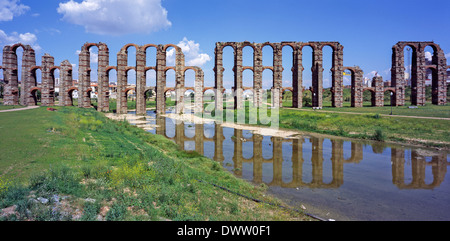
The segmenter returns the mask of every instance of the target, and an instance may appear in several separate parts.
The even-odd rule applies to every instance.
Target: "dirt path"
[[[2,110],[0,110],[0,113],[7,112],[21,111],[26,110],[40,108],[40,106],[31,106],[27,107],[14,109]]]

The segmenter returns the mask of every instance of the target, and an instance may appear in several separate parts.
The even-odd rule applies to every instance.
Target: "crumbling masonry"
[[[136,114],[141,115],[146,114],[146,91],[156,91],[156,110],[158,114],[165,113],[165,100],[167,91],[176,91],[176,113],[182,113],[184,109],[184,93],[192,89],[195,97],[193,113],[203,113],[203,94],[210,89],[214,89],[216,113],[224,109],[223,51],[226,46],[234,49],[234,108],[240,109],[244,106],[244,90],[253,90],[253,106],[260,107],[263,103],[262,72],[269,68],[273,74],[271,94],[273,108],[282,107],[282,93],[289,89],[293,94],[293,108],[302,108],[304,90],[303,83],[303,49],[306,45],[312,48],[312,85],[310,89],[312,93],[312,106],[318,108],[322,108],[323,84],[323,48],[329,45],[332,49],[332,107],[343,107],[343,79],[344,71],[351,71],[351,107],[363,107],[363,92],[367,90],[372,92],[372,106],[384,106],[384,92],[389,91],[393,93],[392,104],[398,106],[405,106],[405,89],[407,85],[404,62],[404,48],[408,45],[413,51],[411,71],[412,105],[425,105],[425,86],[426,72],[429,68],[432,72],[432,104],[445,106],[447,89],[446,79],[447,63],[444,52],[439,45],[432,42],[399,42],[393,47],[391,77],[391,87],[385,87],[382,77],[375,76],[370,87],[363,87],[363,71],[358,67],[343,67],[343,46],[337,42],[283,42],[279,43],[217,42],[215,50],[215,87],[204,87],[204,73],[200,67],[192,66],[185,66],[185,57],[180,47],[172,44],[162,45],[149,44],[141,46],[133,44],[125,45],[117,55],[117,66],[109,66],[109,49],[105,43],[87,43],[82,46],[79,56],[78,87],[73,84],[72,64],[65,60],[59,66],[55,66],[54,58],[46,53],[42,58],[41,66],[36,66],[35,51],[28,45],[17,44],[3,47],[3,64],[0,68],[3,72],[5,85],[4,92],[4,105],[22,105],[26,106],[37,105],[37,91],[41,91],[41,106],[55,106],[55,71],[59,70],[60,79],[59,106],[73,106],[72,92],[78,91],[78,107],[91,108],[91,74],[90,51],[92,47],[98,48],[98,111],[105,112],[110,110],[109,76],[112,69],[117,71],[117,113],[127,113],[127,95],[130,90],[134,90],[136,94]],[[284,87],[282,81],[283,68],[282,51],[284,47],[293,48],[292,87]],[[262,49],[269,45],[273,51],[273,66],[262,66]],[[253,66],[243,66],[243,48],[248,46],[253,49]],[[147,48],[156,48],[156,66],[146,66]],[[176,88],[167,88],[166,83],[166,72],[171,69],[175,71],[176,79]],[[243,86],[243,71],[248,69],[253,71],[253,87]],[[193,70],[195,74],[195,87],[185,87],[185,74],[186,70]],[[174,48],[176,56],[175,66],[166,66],[168,48]],[[154,70],[156,74],[156,86],[146,86],[147,70]],[[424,48],[431,45],[434,52],[431,64],[426,65]],[[136,71],[136,87],[130,88],[127,83],[129,70]],[[136,48],[136,63],[128,63],[128,47]],[[18,47],[23,49],[20,84],[18,74],[19,70],[17,54]],[[39,87],[36,70],[42,71],[41,83]]]

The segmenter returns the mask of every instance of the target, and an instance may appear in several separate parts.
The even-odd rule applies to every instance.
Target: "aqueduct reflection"
[[[225,136],[224,131],[227,127],[223,127],[219,124],[192,124],[161,117],[156,120],[155,133],[172,140],[181,147],[186,147],[187,143],[195,144],[189,148],[185,148],[207,156],[213,151],[212,159],[223,164],[227,161],[225,156],[229,157],[232,150],[233,171],[236,176],[242,177],[244,168],[252,168],[252,182],[257,183],[264,183],[270,186],[277,186],[285,188],[295,188],[299,187],[314,188],[339,188],[344,182],[344,164],[357,164],[363,161],[364,153],[368,146],[359,142],[351,142],[350,146],[344,146],[345,141],[340,139],[331,140],[320,137],[296,138],[268,137],[257,134],[244,134],[245,130],[227,128],[229,133]],[[420,150],[410,150],[391,148],[392,183],[400,189],[432,189],[440,186],[444,180],[449,164],[446,154],[421,155]],[[382,153],[387,147],[379,143],[371,146],[373,154]],[[263,153],[268,151],[272,154],[271,158],[264,157]],[[271,181],[264,180],[264,174],[272,177]],[[344,158],[344,151],[352,154],[349,158]],[[432,177],[426,177],[430,173],[425,170],[431,168]],[[245,152],[252,152],[252,157],[246,157]],[[290,167],[282,164],[286,161],[291,162]],[[325,140],[330,141],[331,145],[324,145]],[[325,161],[331,161],[331,165],[324,165]],[[291,146],[291,148],[283,148],[283,144]],[[331,177],[325,177],[325,173],[331,173]],[[305,176],[309,176],[310,180],[305,180]],[[412,181],[406,180],[412,175]],[[272,173],[267,174],[268,168]],[[268,164],[270,168],[263,167]],[[228,146],[224,143],[228,141]]]

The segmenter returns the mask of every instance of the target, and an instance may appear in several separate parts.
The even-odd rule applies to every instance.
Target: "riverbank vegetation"
[[[127,123],[110,120],[93,109],[81,109],[74,107],[55,107],[56,111],[49,111],[45,108],[6,113],[0,113],[0,189],[0,220],[248,220],[310,220],[307,215],[262,203],[258,203],[208,184],[213,183],[237,193],[275,204],[282,204],[265,193],[267,185],[254,186],[233,176],[218,163],[194,152],[183,151],[174,143],[161,136],[153,135]]]

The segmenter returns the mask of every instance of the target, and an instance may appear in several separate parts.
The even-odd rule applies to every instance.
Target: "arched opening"
[[[33,80],[31,94],[33,101],[33,103],[27,103],[30,105],[40,105],[42,102],[42,92],[40,88],[42,87],[42,73],[40,68],[36,68],[31,70],[31,76]]]
[[[166,71],[166,87],[175,88],[176,86],[176,74],[174,69],[171,68]]]
[[[176,64],[176,49],[173,47],[171,46],[166,49],[166,66],[175,66]]]
[[[389,89],[387,90],[385,90],[384,95],[384,106],[395,106],[395,92],[393,90]]]
[[[136,52],[137,50],[135,46],[133,45],[131,45],[126,48],[127,58],[127,66],[129,66],[133,67],[137,66]]]
[[[405,84],[405,102],[409,101],[414,105],[416,105],[417,91],[417,74],[414,70],[417,66],[417,51],[415,47],[411,45],[406,45],[403,49],[404,64],[405,74],[404,72]]]
[[[126,72],[127,83],[126,92],[127,105],[129,110],[132,109],[136,109],[136,91],[135,93],[136,85],[136,72],[135,70],[130,68]]]
[[[69,100],[69,106],[73,106],[77,104],[76,103],[75,104],[74,99],[78,99],[78,90],[75,88],[71,88],[71,90],[70,88],[68,92]]]
[[[223,75],[223,86],[226,90],[223,96],[223,107],[226,108],[233,108],[234,110],[234,94],[233,90],[234,86],[234,70],[233,72],[234,64],[234,48],[231,46],[225,46],[223,49],[223,66],[224,70]]]
[[[253,106],[253,103],[254,93],[252,89],[247,89],[243,91],[243,96],[245,103],[244,107],[249,107]]]
[[[438,95],[438,91],[437,72],[434,68],[427,68],[426,70],[425,83],[425,100],[426,104],[432,104],[433,100],[433,95]],[[429,66],[430,65],[436,64],[437,60],[435,60],[435,52],[433,47],[431,46],[427,46],[424,48],[425,60],[425,65]]]
[[[169,88],[174,90],[176,86],[176,74],[174,69],[171,68],[166,71],[166,88]],[[176,102],[176,92],[174,91],[169,91],[171,92],[166,92],[165,99],[165,106],[166,108],[175,106]]]
[[[286,45],[282,47],[282,64],[283,68],[282,77],[282,87],[285,88],[289,87],[293,88],[293,62],[294,58],[293,55],[294,51],[293,47],[289,45]]]
[[[353,71],[349,69],[347,69],[344,71],[343,82],[343,106],[345,107],[349,107],[351,106],[352,98],[352,91],[354,75]]]
[[[273,59],[274,51],[272,46],[270,45],[265,45],[262,49],[262,65],[265,66],[273,66]]]
[[[376,100],[375,91],[371,89],[365,89],[363,92],[363,106],[365,107],[376,106]]]
[[[174,89],[173,88],[166,90],[164,97],[165,95],[165,105],[167,110],[169,106],[170,107],[175,106],[176,98],[176,93]]]
[[[243,96],[244,106],[253,106],[253,96],[254,94],[252,90],[249,90],[249,88],[253,89],[254,87],[253,82],[254,84],[254,79],[253,71],[250,69],[245,69],[243,72],[243,84],[242,89],[243,87],[243,93],[242,91]]]
[[[203,100],[205,113],[211,113],[215,108],[215,93],[213,89],[207,89],[203,94]]]
[[[322,49],[323,67],[324,71],[323,72],[323,90],[324,90],[322,95],[323,101],[322,103],[323,107],[332,107],[333,105],[333,101],[334,93],[330,91],[333,86],[333,59],[334,51],[333,47],[329,45],[325,45]]]
[[[305,89],[303,92],[303,106],[306,107],[312,107],[312,100],[313,94],[311,90],[309,89]]]
[[[291,89],[284,89],[282,95],[282,106],[285,107],[293,107],[293,91],[292,93]]]
[[[437,70],[434,68],[427,68],[426,70],[427,76],[425,84],[425,98],[426,104],[431,104],[439,101],[437,101],[439,93],[439,86],[438,81]]]
[[[156,67],[157,63],[156,56],[157,58],[157,51],[156,47],[147,47],[145,51],[146,57],[146,66],[155,67]]]
[[[194,90],[190,89],[189,89],[184,92],[184,109],[183,113],[194,113],[194,108],[195,94]]]
[[[242,60],[243,60],[242,65],[243,66],[253,67],[254,66],[253,59],[254,55],[254,51],[252,46],[244,46],[242,50],[242,55],[243,53]]]
[[[145,85],[146,91],[145,90],[146,105],[148,107],[156,107],[156,83],[157,85],[156,76],[156,70],[154,69],[150,69],[146,71],[146,87]]]
[[[57,99],[58,101],[59,93],[54,90],[58,87],[60,88],[62,84],[61,85],[61,81],[60,70],[57,68],[54,69],[52,69],[50,73],[50,78],[51,84],[50,82],[49,98],[53,100],[53,103],[56,103]]]
[[[313,50],[311,46],[304,46],[301,51],[302,51],[302,61],[303,69],[302,73],[303,81],[303,85],[304,89],[310,89],[312,86],[312,76],[313,56]]]
[[[263,69],[262,78],[262,87],[263,91],[262,98],[262,102],[263,106],[265,104],[271,105],[273,103],[272,98],[272,88],[274,87],[273,83],[274,81],[273,74],[273,70],[268,68],[264,70]]]
[[[254,87],[253,82],[253,71],[250,69],[245,69],[243,72],[243,88],[252,88]]]
[[[136,95],[135,88],[127,88],[125,91],[125,95],[127,99],[127,106],[128,110],[136,109]]]
[[[30,105],[39,105],[41,104],[41,100],[42,94],[40,89],[36,87],[35,86],[32,90],[31,88],[31,95],[33,99],[33,103],[27,103]]]
[[[195,87],[195,82],[196,78],[195,80],[196,75],[195,71],[192,69],[187,69],[185,72],[185,81],[184,86],[187,87]]]
[[[108,83],[109,103],[110,111],[117,111],[117,101],[116,101],[118,97],[117,78],[117,73],[116,69],[110,69],[106,71],[106,72]]]
[[[332,107],[332,98],[333,94],[331,90],[331,88],[327,88],[323,90],[323,107]]]

